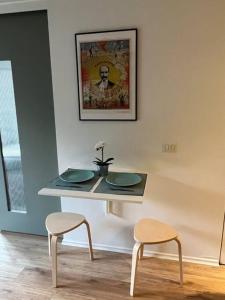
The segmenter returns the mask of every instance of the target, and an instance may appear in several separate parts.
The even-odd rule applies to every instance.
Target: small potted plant
[[[92,161],[97,165],[98,169],[98,172],[99,176],[107,176],[108,174],[108,168],[111,163],[112,165],[112,160],[113,162],[114,158],[109,158],[105,160],[104,159],[104,149],[105,145],[106,145],[104,141],[99,141],[95,146],[95,150],[97,151],[101,151],[101,158],[96,157],[96,160]]]

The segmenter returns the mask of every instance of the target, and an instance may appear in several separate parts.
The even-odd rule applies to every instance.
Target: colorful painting
[[[80,45],[81,64],[82,84],[82,96],[83,94],[82,105],[83,109],[129,109],[129,40],[114,40],[110,41],[105,41],[82,43]]]
[[[76,34],[76,42],[78,77],[79,99],[80,117],[83,113],[84,118],[79,119],[117,119],[121,118],[124,119],[129,115],[134,115],[136,107],[134,109],[134,97],[135,99],[134,91],[136,88],[136,77],[131,81],[131,72],[135,72],[136,76],[135,63],[136,57],[134,49],[136,50],[136,30],[127,30],[135,32],[135,39],[129,35],[126,37],[126,30],[119,31],[81,34]],[[135,83],[135,87],[132,87],[133,91],[131,98],[131,83]],[[120,37],[122,31],[122,36]]]

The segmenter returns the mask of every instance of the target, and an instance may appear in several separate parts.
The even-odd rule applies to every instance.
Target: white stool
[[[88,237],[89,241],[89,247],[90,259],[93,260],[93,254],[91,237],[90,228],[88,223],[83,215],[80,215],[75,213],[61,212],[56,212],[58,213],[53,213],[47,216],[45,224],[48,232],[49,255],[52,256],[52,276],[53,286],[57,288],[57,240],[59,236],[64,234],[78,227],[83,224],[85,224],[87,228]]]
[[[182,257],[182,253],[181,244],[178,238],[178,234],[171,226],[167,225],[155,220],[151,219],[143,219],[135,225],[134,232],[134,238],[136,242],[133,249],[132,260],[131,280],[130,289],[130,295],[134,297],[135,283],[137,266],[138,258],[138,253],[140,260],[143,256],[144,246],[146,244],[158,244],[168,242],[173,240],[177,242],[178,246],[179,255],[180,273],[180,281],[181,287],[183,284],[183,280]]]

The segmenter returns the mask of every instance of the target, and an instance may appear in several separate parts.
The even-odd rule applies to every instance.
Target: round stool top
[[[135,225],[134,232],[134,237],[135,241],[139,242],[152,244],[166,242],[175,239],[178,235],[176,231],[170,226],[153,219],[142,219]]]
[[[79,225],[85,221],[85,217],[82,215],[74,213],[64,212],[57,212],[51,214],[47,216],[45,223],[48,232],[53,235],[59,235],[70,231],[74,229],[79,226]]]

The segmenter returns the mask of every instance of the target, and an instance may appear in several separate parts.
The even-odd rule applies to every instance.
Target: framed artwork
[[[137,29],[123,29],[125,30],[110,31],[79,33],[75,34],[78,86],[79,112],[79,120],[99,120],[110,121],[114,120],[133,121],[137,120],[137,78],[136,74],[137,62]]]

